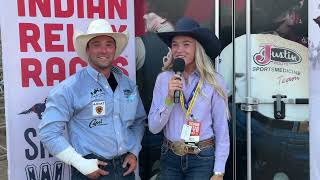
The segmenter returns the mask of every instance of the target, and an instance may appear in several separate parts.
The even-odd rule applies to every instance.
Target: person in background
[[[157,75],[161,72],[161,68],[163,65],[163,59],[168,53],[169,49],[167,45],[158,37],[157,32],[166,32],[175,30],[172,24],[168,19],[164,18],[153,12],[147,13],[143,16],[145,24],[145,34],[139,37],[136,37],[136,66],[137,70],[136,75],[137,85],[138,85],[140,94],[144,94],[141,98],[145,108],[146,112],[148,113],[151,105],[152,99],[153,88],[156,80]],[[142,150],[140,154],[139,162],[140,168],[140,175],[142,179],[150,179],[151,177],[156,178],[160,172],[160,168],[159,163],[162,140],[163,136],[162,132],[157,134],[153,134],[148,130],[146,130],[142,142]],[[146,120],[146,126],[148,121]]]

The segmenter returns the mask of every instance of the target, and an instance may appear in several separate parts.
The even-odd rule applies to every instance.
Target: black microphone
[[[181,58],[176,58],[175,60],[174,58],[173,66],[173,70],[175,73],[176,74],[180,76],[180,79],[181,81],[182,73],[184,71],[185,67],[185,61]],[[178,90],[175,90],[174,93],[174,103],[179,103],[180,101],[180,93],[182,93]]]

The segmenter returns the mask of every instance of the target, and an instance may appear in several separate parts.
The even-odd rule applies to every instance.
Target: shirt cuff
[[[139,157],[139,153],[141,149],[142,148],[140,148],[136,146],[131,150],[129,152],[135,155],[137,159]],[[140,145],[140,147],[141,147],[141,146]]]
[[[217,162],[216,160],[213,172],[220,172],[224,173],[225,172],[225,168],[224,163],[220,162]]]

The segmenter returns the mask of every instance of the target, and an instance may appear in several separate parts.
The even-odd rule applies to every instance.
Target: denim
[[[196,154],[188,154],[183,156],[179,156],[173,153],[167,146],[163,144],[161,148],[161,156],[160,161],[161,167],[160,176],[160,180],[208,180],[213,174],[214,162],[215,158],[214,153],[215,155],[215,148],[212,146],[202,149],[200,153],[195,155]]]
[[[85,156],[86,159],[96,159],[96,158],[102,161],[107,162],[107,165],[105,166],[100,166],[100,168],[104,170],[109,172],[109,174],[105,176],[101,176],[96,180],[135,180],[135,176],[134,172],[131,173],[126,176],[123,176],[123,173],[129,168],[127,167],[123,168],[122,165],[123,162],[126,155],[126,154],[110,160],[108,160],[92,154]],[[89,180],[89,178],[81,173],[79,171],[72,167],[72,180]]]
[[[286,174],[290,180],[309,180],[309,133],[296,132],[288,129],[270,128],[256,120],[253,112],[251,122],[251,127],[252,131],[251,135],[252,141],[252,179],[265,180],[272,180],[275,174],[281,172]],[[237,176],[241,179],[245,179],[246,169],[244,166],[246,163],[246,113],[237,108],[237,170],[238,168]]]

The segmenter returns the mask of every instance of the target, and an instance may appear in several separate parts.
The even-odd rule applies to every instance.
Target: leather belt
[[[115,156],[109,159],[103,157],[98,155],[96,155],[92,153],[84,156],[82,156],[86,159],[97,159],[101,161],[107,162],[107,161],[122,160],[129,154],[127,153],[117,156]]]
[[[300,133],[305,133],[309,132],[309,122],[307,121],[289,121],[273,119],[265,116],[260,113],[256,112],[252,112],[252,117],[256,120],[268,127],[270,128],[274,128],[290,130],[290,131]]]
[[[169,140],[165,138],[163,143],[177,155],[179,156],[183,156],[187,154],[198,154],[203,149],[214,145],[214,143],[215,143],[213,138],[205,139],[207,140],[200,141],[197,143],[186,143],[182,141],[178,141],[172,142]]]

